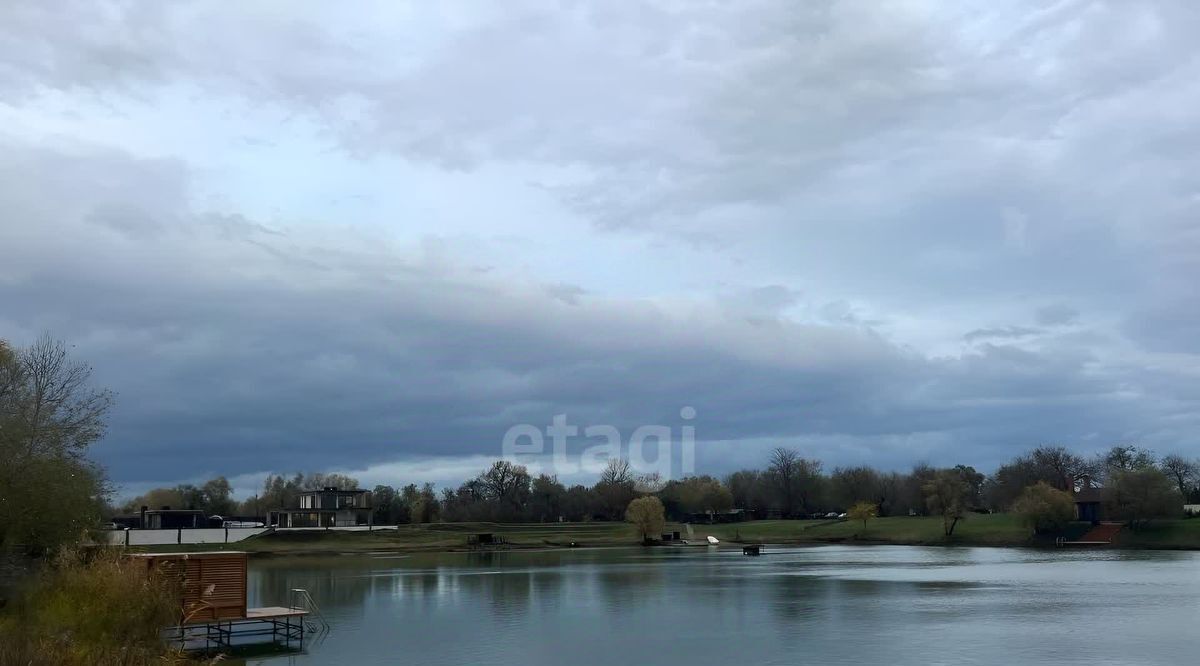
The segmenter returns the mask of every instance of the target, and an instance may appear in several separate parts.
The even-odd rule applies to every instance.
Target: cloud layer
[[[352,11],[314,6],[86,3],[51,10],[40,3],[7,3],[0,11],[0,336],[23,342],[45,329],[73,343],[121,399],[109,435],[95,450],[117,480],[132,486],[220,473],[231,477],[325,467],[421,478],[496,454],[507,427],[567,413],[577,423],[678,425],[680,407],[695,406],[701,472],[760,464],[766,448],[788,443],[829,461],[901,466],[922,458],[988,466],[1027,446],[1052,440],[1087,450],[1123,440],[1194,454],[1200,402],[1199,173],[1200,54],[1194,43],[1200,12],[1188,2],[1136,3],[1064,2],[948,9],[914,2],[742,3],[725,7],[674,3],[384,4]]]

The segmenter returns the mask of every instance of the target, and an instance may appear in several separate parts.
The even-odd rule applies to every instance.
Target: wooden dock
[[[1123,523],[1111,522],[1103,522],[1096,525],[1077,540],[1066,540],[1061,538],[1055,541],[1059,547],[1091,546],[1108,546],[1112,544],[1123,527]]]
[[[248,608],[244,617],[215,620],[202,618],[193,619],[168,630],[167,640],[185,650],[232,649],[236,646],[243,646],[253,642],[240,639],[270,637],[271,643],[291,649],[295,642],[297,648],[302,649],[305,633],[305,619],[310,613],[304,609],[280,607],[263,607],[259,608]]]

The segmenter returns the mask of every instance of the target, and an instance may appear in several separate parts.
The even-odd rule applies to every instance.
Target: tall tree
[[[113,393],[104,389],[90,387],[91,367],[84,363],[71,360],[64,343],[43,335],[27,348],[14,352],[10,349],[5,355],[7,368],[3,373],[7,387],[3,389],[4,403],[0,412],[5,417],[0,424],[0,435],[7,443],[9,454],[23,458],[59,456],[82,457],[89,445],[103,436],[106,428],[105,418],[113,403]]]
[[[409,514],[409,507],[403,502],[401,497],[394,487],[380,484],[375,486],[371,493],[371,498],[373,510],[373,522],[377,525],[392,525],[408,523],[410,519]]]
[[[1162,471],[1169,477],[1176,486],[1181,497],[1186,499],[1197,486],[1197,482],[1200,477],[1200,462],[1194,459],[1189,459],[1177,454],[1169,454],[1162,459],[1161,466]]]
[[[320,490],[327,487],[334,487],[345,490],[358,489],[359,485],[358,480],[350,476],[338,473],[311,473],[306,476],[302,476],[301,486],[303,490]]]
[[[710,476],[697,476],[669,482],[662,492],[662,496],[670,498],[670,503],[684,513],[691,514],[703,513],[708,515],[710,521],[714,513],[730,510],[733,505],[733,497],[730,491],[718,480]]]
[[[106,416],[114,400],[110,391],[91,387],[91,367],[71,359],[64,344],[44,335],[27,348],[17,349],[0,342],[0,462],[0,546],[18,544],[34,551],[52,550],[81,537],[85,530],[98,524],[108,492],[103,472],[84,457],[88,446],[105,434]]]
[[[593,490],[598,500],[602,514],[610,520],[619,520],[623,514],[630,501],[637,496],[636,481],[631,465],[627,460],[616,458],[610,458]]]
[[[857,466],[848,468],[835,468],[830,477],[830,489],[833,501],[837,504],[837,508],[846,509],[861,501],[867,501],[878,506],[880,494],[880,475],[873,469],[867,466]]]
[[[1120,472],[1137,471],[1155,466],[1155,455],[1147,449],[1133,445],[1115,445],[1101,455],[1097,471],[1106,479],[1110,478]]]
[[[1054,488],[1063,491],[1069,491],[1073,488],[1075,476],[1084,473],[1094,473],[1093,466],[1080,456],[1069,451],[1065,447],[1053,445],[1044,445],[1034,449],[1029,456],[1036,468],[1041,480],[1046,482]]]
[[[780,447],[773,450],[770,458],[766,475],[773,490],[774,504],[784,516],[789,517],[814,510],[818,507],[823,484],[820,461],[802,458],[796,451]]]
[[[404,487],[401,492],[401,502],[408,508],[406,509],[412,523],[428,523],[436,521],[440,516],[440,506],[431,483],[425,483],[420,489],[414,484],[410,484]]]
[[[726,478],[725,483],[732,495],[733,506],[750,510],[762,515],[770,506],[770,491],[766,475],[758,470],[741,470],[731,474]]]
[[[625,516],[627,521],[635,525],[644,543],[648,543],[652,539],[661,534],[665,526],[664,508],[659,499],[653,496],[646,496],[632,500],[627,508]]]
[[[1178,515],[1182,509],[1182,499],[1177,493],[1171,480],[1155,467],[1143,467],[1138,469],[1118,470],[1111,474],[1105,487],[1110,515],[1116,516],[1128,521],[1131,528],[1136,530],[1154,518]]]
[[[532,480],[526,468],[505,460],[498,460],[479,477],[485,499],[490,502],[497,513],[496,519],[512,521],[523,519],[529,501]]]
[[[965,518],[970,499],[971,490],[969,485],[957,470],[948,469],[937,471],[932,479],[923,486],[927,505],[931,513],[942,516],[945,536],[952,536],[957,523]]]
[[[778,507],[783,517],[789,517],[795,514],[799,505],[800,467],[801,458],[798,452],[778,446],[771,453],[767,472],[775,489]]]
[[[530,500],[530,517],[540,522],[555,521],[563,514],[563,503],[567,490],[554,476],[541,474],[532,481]]]
[[[233,499],[231,483],[223,476],[219,476],[204,483],[200,489],[204,510],[210,515],[217,515],[228,516],[236,512],[236,504]]]

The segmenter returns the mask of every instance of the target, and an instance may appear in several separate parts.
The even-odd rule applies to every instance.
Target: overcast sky
[[[971,464],[988,469],[1024,448],[1053,441],[1087,452],[1121,442],[1200,455],[1200,6],[1192,2],[688,2],[270,3],[0,2],[0,336],[22,345],[44,331],[67,341],[118,396],[108,435],[93,451],[126,491],[225,474],[245,493],[268,471],[348,470],[366,483],[459,482],[499,455],[505,429],[564,413],[576,424],[681,426],[680,408],[695,407],[698,473],[762,465],[770,447],[787,444],[833,465]]]

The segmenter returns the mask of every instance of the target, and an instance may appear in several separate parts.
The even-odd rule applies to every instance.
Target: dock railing
[[[330,631],[330,625],[321,612],[316,601],[306,589],[300,588],[294,588],[290,590],[292,596],[291,605],[292,609],[307,611],[306,620],[308,624],[308,631],[313,634],[315,640],[319,640]]]

